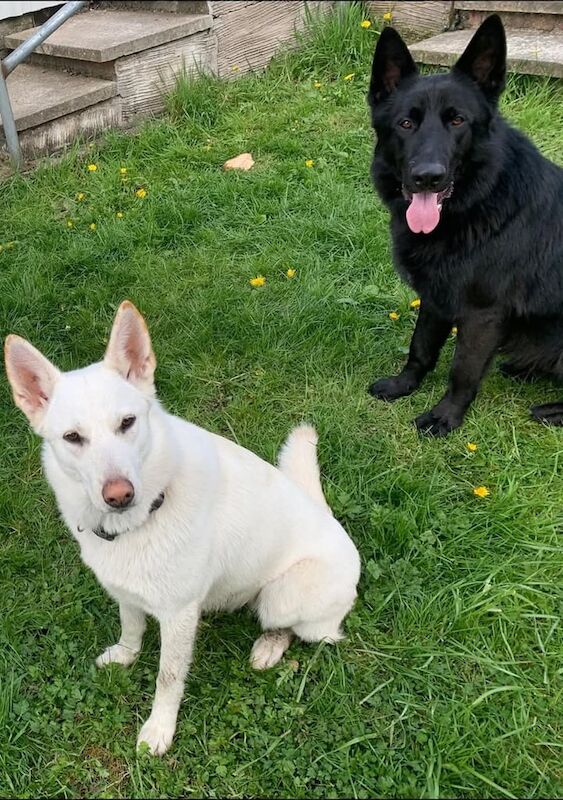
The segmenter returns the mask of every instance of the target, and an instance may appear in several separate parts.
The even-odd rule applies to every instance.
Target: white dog
[[[172,742],[200,614],[206,610],[235,609],[248,603],[255,609],[264,631],[252,647],[251,664],[260,670],[278,663],[295,634],[305,641],[336,640],[341,637],[340,624],[353,605],[361,567],[357,550],[343,528],[333,517],[322,492],[316,455],[316,432],[309,426],[295,428],[281,452],[278,470],[244,448],[166,413],[155,398],[153,378],[156,362],[145,320],[128,300],[118,309],[104,361],[63,374],[26,340],[11,334],[5,344],[6,369],[16,403],[42,438],[44,468],[68,528],[80,545],[81,557],[120,606],[121,638],[97,658],[98,667],[114,662],[130,666],[140,651],[147,613],[158,619],[161,631],[161,655],[152,712],[140,731],[137,743],[146,742],[153,754],[162,755]]]

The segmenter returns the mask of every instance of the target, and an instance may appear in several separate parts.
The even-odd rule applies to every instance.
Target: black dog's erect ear
[[[468,76],[477,83],[489,100],[496,102],[504,88],[506,72],[506,40],[504,28],[500,17],[496,14],[488,17],[477,30],[459,59],[453,68],[454,73],[459,72]]]
[[[371,80],[368,95],[368,102],[372,108],[387,98],[396,89],[400,82],[408,76],[417,73],[417,68],[406,45],[401,37],[395,29],[386,26],[380,35],[373,58]]]

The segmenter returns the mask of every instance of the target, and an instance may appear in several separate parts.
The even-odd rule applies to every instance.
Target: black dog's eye
[[[456,115],[450,120],[450,124],[455,127],[459,126],[465,122],[464,118],[460,115]]]
[[[132,427],[136,420],[136,418],[134,415],[130,415],[123,418],[119,427],[120,432],[125,432]]]
[[[64,433],[63,438],[64,440],[70,443],[81,445],[85,439],[75,431]]]
[[[403,129],[408,130],[412,129],[413,128],[413,124],[411,120],[407,118],[401,120],[399,124]]]

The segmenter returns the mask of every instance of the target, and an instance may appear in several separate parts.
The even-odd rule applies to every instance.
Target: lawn
[[[266,73],[222,83],[213,80],[183,81],[170,101],[168,114],[131,134],[110,132],[99,142],[1,184],[0,213],[0,332],[26,335],[63,369],[75,368],[102,357],[115,309],[124,297],[133,300],[147,317],[159,363],[158,390],[165,407],[272,460],[291,426],[306,419],[318,426],[323,482],[334,509],[361,551],[363,570],[359,599],[346,624],[347,639],[334,647],[294,644],[280,665],[265,674],[252,672],[247,660],[258,626],[247,611],[203,620],[173,748],[162,760],[135,755],[135,735],[150,709],[158,658],[158,631],[151,625],[140,659],[128,672],[117,666],[97,672],[92,661],[118,634],[118,611],[82,563],[41,473],[39,442],[11,402],[6,380],[1,380],[0,550],[0,796],[39,797],[243,797],[554,797],[562,795],[563,549],[561,544],[563,432],[529,422],[528,405],[560,398],[560,388],[511,382],[492,369],[461,430],[440,441],[419,437],[411,421],[443,393],[455,341],[452,335],[436,371],[415,395],[391,405],[375,401],[365,391],[372,378],[395,372],[403,362],[416,317],[411,290],[400,283],[391,266],[387,215],[369,184],[372,139],[365,99],[375,28],[360,28],[361,11],[353,7],[339,19],[318,28],[296,54],[279,58]],[[560,161],[563,153],[562,84],[542,79],[511,79],[502,107],[511,120],[529,133],[547,156]],[[223,172],[224,160],[251,150],[257,165],[248,173]],[[475,496],[476,486],[487,486],[489,497]],[[266,277],[263,287],[249,284],[258,274]]]

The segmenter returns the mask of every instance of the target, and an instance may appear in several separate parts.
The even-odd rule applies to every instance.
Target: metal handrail
[[[16,126],[5,79],[15,68],[31,54],[33,50],[43,42],[67,20],[82,8],[88,6],[88,0],[77,0],[66,3],[33,34],[8,55],[0,64],[0,113],[9,154],[16,168],[20,168],[23,162]]]

